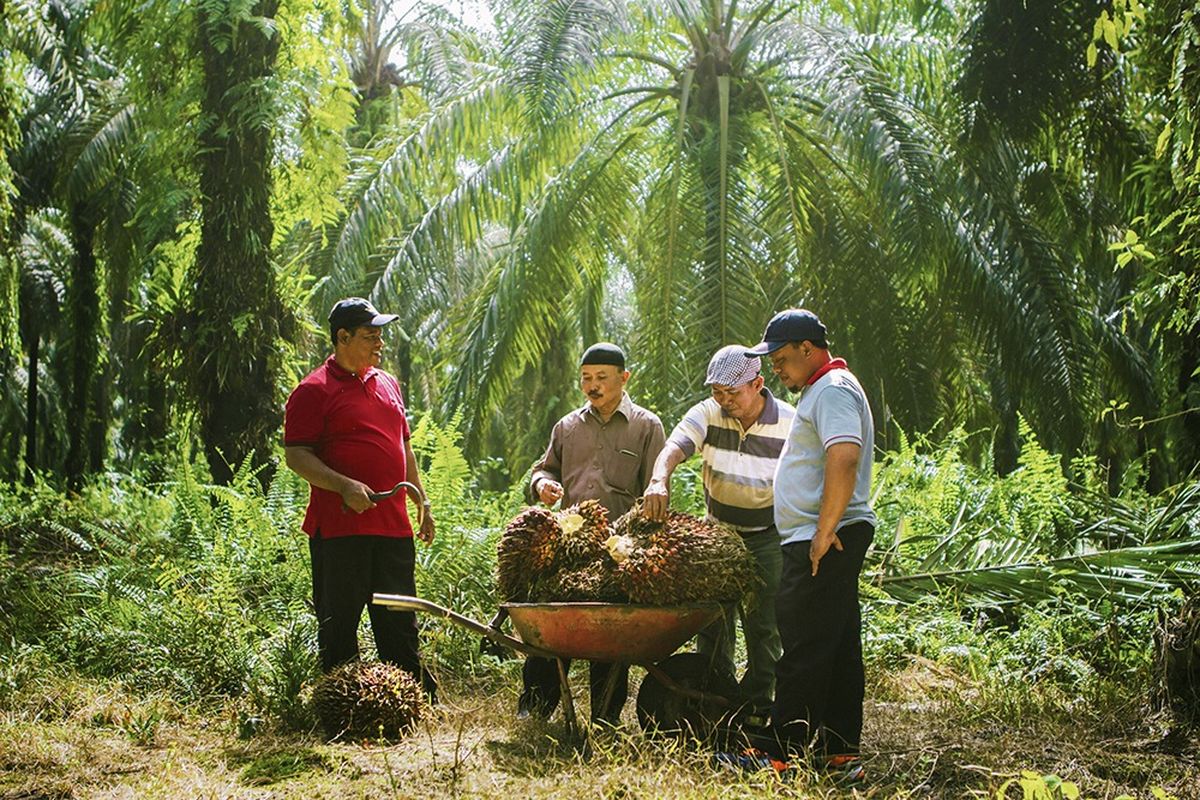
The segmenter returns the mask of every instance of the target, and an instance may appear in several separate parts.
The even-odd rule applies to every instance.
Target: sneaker
[[[768,769],[772,770],[778,775],[783,777],[791,774],[791,766],[786,762],[773,758],[764,751],[753,748],[747,748],[739,753],[729,752],[717,752],[713,757],[716,764],[744,771],[758,771]]]
[[[842,754],[828,757],[823,766],[823,771],[832,778],[835,783],[842,786],[863,783],[866,777],[865,767],[860,756],[853,754]]]

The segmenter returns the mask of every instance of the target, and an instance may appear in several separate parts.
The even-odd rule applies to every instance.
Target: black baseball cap
[[[400,315],[394,314],[381,314],[370,301],[364,298],[350,297],[338,301],[333,307],[328,317],[331,335],[335,335],[338,330],[343,328],[352,331],[361,326],[383,326],[397,319]]]
[[[768,323],[760,343],[745,351],[746,357],[767,355],[779,349],[789,342],[811,341],[815,343],[825,343],[827,335],[826,327],[813,312],[803,309],[787,309],[776,314]]]

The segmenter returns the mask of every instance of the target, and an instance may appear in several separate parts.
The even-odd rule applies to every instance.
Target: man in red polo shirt
[[[390,490],[402,480],[421,487],[400,387],[395,378],[379,368],[384,341],[383,327],[398,318],[393,314],[382,314],[365,298],[347,298],[336,303],[328,317],[334,353],[295,388],[286,404],[284,440],[287,465],[311,484],[311,495],[302,528],[310,537],[314,604],[319,623],[318,642],[323,671],[358,657],[357,627],[366,605],[380,659],[400,666],[420,680],[432,696],[433,680],[419,665],[416,618],[414,613],[392,611],[369,604],[373,592],[416,595],[414,534],[403,493],[373,503],[370,493]],[[425,502],[417,537],[428,544],[434,538],[434,521],[422,492],[408,490],[415,502]]]

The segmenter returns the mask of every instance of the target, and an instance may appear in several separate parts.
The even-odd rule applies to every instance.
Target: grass
[[[234,701],[214,706],[180,707],[159,697],[139,698],[110,684],[67,677],[49,678],[10,697],[0,721],[0,798],[151,798],[176,797],[285,798],[610,797],[634,798],[867,797],[995,797],[1000,786],[1024,770],[1074,781],[1086,798],[1149,797],[1154,786],[1181,800],[1200,798],[1200,740],[1195,735],[1167,737],[1164,722],[1114,695],[1107,706],[1077,703],[1035,686],[1023,689],[1038,702],[1039,713],[1008,720],[1011,710],[976,679],[918,658],[903,670],[872,676],[864,736],[870,781],[851,794],[801,765],[786,782],[770,771],[742,772],[713,764],[710,749],[646,737],[637,728],[630,703],[620,730],[597,734],[586,750],[566,740],[561,722],[516,722],[513,717],[516,684],[491,692],[444,686],[446,700],[411,736],[397,743],[327,744],[315,735],[259,734],[247,740],[239,738],[239,707]],[[143,734],[146,719],[154,719],[153,736]]]

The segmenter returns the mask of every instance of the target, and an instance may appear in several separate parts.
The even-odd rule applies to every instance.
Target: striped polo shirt
[[[774,524],[774,477],[777,461],[785,443],[795,411],[794,407],[777,399],[765,387],[762,391],[766,401],[762,414],[750,430],[743,430],[740,422],[722,410],[714,399],[709,398],[691,407],[672,432],[668,441],[679,447],[687,458],[700,451],[703,462],[702,475],[708,514],[712,518],[742,532],[761,531]]]

